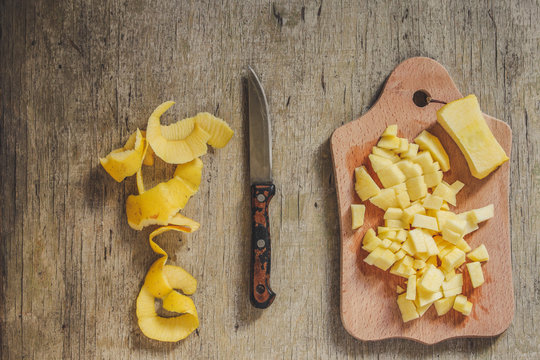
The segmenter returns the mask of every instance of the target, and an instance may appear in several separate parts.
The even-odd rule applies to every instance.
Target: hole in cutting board
[[[431,100],[431,96],[427,91],[423,90],[418,90],[413,94],[413,98],[412,99],[416,106],[420,107],[424,107],[429,104]]]

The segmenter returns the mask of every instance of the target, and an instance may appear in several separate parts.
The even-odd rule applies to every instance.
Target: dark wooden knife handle
[[[269,307],[272,303],[276,295],[270,287],[271,252],[270,229],[268,210],[269,203],[275,193],[275,186],[270,183],[266,184],[252,184],[251,189],[252,227],[251,256],[250,299],[254,307],[263,309]]]

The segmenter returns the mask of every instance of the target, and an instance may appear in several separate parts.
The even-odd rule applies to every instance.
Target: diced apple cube
[[[447,229],[452,231],[460,235],[461,237],[464,234],[466,226],[466,221],[464,221],[458,218],[454,218],[446,221],[444,225],[443,229]],[[443,233],[443,237],[444,239],[444,235]]]
[[[407,152],[401,154],[401,157],[404,158],[411,159],[417,156],[417,155],[419,148],[418,144],[413,143],[409,143],[409,146]]]
[[[412,226],[415,227],[427,229],[435,231],[439,231],[438,224],[436,218],[420,214],[415,214],[413,218]]]
[[[380,236],[385,233],[392,231],[393,231],[393,229],[386,227],[380,226],[377,228],[377,232],[379,236]]]
[[[406,179],[405,175],[401,171],[395,164],[393,164],[378,171],[377,170],[377,174],[383,186],[386,188],[403,183]]]
[[[405,288],[404,290],[400,285],[397,285],[396,288],[396,292],[397,294],[401,294],[401,293],[405,292]]]
[[[447,228],[443,228],[442,231],[443,239],[446,241],[451,243],[455,245],[462,239],[461,235]]]
[[[372,148],[372,154],[386,158],[390,160],[394,163],[400,161],[400,157],[397,155],[392,151],[385,149],[380,148],[376,146]]]
[[[436,186],[435,190],[433,191],[433,195],[438,196],[452,205],[456,206],[456,195],[455,193],[446,182],[441,182],[440,184]]]
[[[416,275],[410,275],[408,279],[407,284],[406,299],[409,300],[415,300],[416,296],[416,286],[417,280]]]
[[[467,300],[467,297],[463,295],[457,295],[454,302],[453,308],[457,311],[467,316],[470,315],[472,308],[473,304]]]
[[[456,243],[456,247],[466,253],[470,252],[471,250],[471,249],[468,243],[462,238]]]
[[[419,252],[415,254],[415,258],[416,258],[425,262],[427,262],[428,259],[430,255],[426,252]],[[423,270],[422,268],[421,270]],[[426,247],[427,249],[427,246]]]
[[[370,198],[380,193],[380,189],[379,187],[368,173],[364,166],[361,166],[355,169],[355,190],[358,195],[362,201],[368,200]]]
[[[445,298],[452,297],[458,295],[462,293],[462,287],[458,287],[454,288],[445,290],[443,288],[443,294]]]
[[[427,185],[425,184],[423,176],[419,176],[417,177],[408,179],[406,182],[407,190],[409,194],[410,199],[413,201],[423,198],[427,193]]]
[[[409,236],[402,244],[402,248],[407,254],[412,256],[415,255],[416,252],[414,246]]]
[[[390,150],[399,148],[400,144],[400,141],[398,137],[394,136],[383,136],[381,138],[377,144],[377,146],[384,149],[388,149]]]
[[[451,310],[454,304],[455,299],[455,295],[451,297],[446,297],[435,301],[434,304],[436,310],[439,317],[440,316],[445,315],[449,311]]]
[[[465,185],[464,183],[458,180],[457,180],[452,184],[451,183],[450,187],[454,192],[456,195]]]
[[[396,260],[394,253],[389,250],[382,247],[378,247],[372,251],[364,260],[367,264],[373,265],[379,268],[385,272]]]
[[[415,213],[416,214],[425,214],[425,210],[423,206],[419,204],[414,204],[405,209],[404,208],[402,220],[406,223],[410,224],[413,222]]]
[[[430,173],[431,173],[442,170],[441,169],[439,164],[437,161],[433,161],[431,164],[427,164],[426,162],[425,168],[422,169],[424,175]]]
[[[416,164],[409,160],[401,160],[395,164],[402,172],[406,177],[407,179],[410,178],[416,177],[422,175],[422,169],[420,165]]]
[[[437,196],[435,196],[431,194],[427,194],[422,203],[425,209],[440,210],[441,207],[443,202],[443,199]]]
[[[431,292],[435,292],[439,290],[444,280],[444,275],[440,269],[433,267],[429,267],[424,274],[420,280],[418,285],[424,290]]]
[[[443,201],[443,205],[441,206],[441,210],[445,210],[446,211],[450,210],[448,203],[445,201]]]
[[[393,137],[397,136],[398,129],[398,125],[396,124],[391,124],[393,125],[389,125],[384,131],[381,136],[383,137],[387,136],[389,137]]]
[[[390,231],[383,233],[382,237],[387,238],[393,241],[395,240],[397,235],[397,231],[395,230],[390,230]]]
[[[354,230],[359,228],[364,224],[365,206],[361,204],[352,204],[351,206],[352,222],[352,229]]]
[[[427,187],[431,188],[435,187],[441,183],[443,178],[443,174],[441,170],[436,170],[436,171],[424,174],[424,180],[426,184]]]
[[[481,245],[469,253],[467,255],[468,258],[474,261],[482,262],[484,261],[488,261],[489,259],[489,255],[486,248],[484,244],[481,244]]]
[[[409,148],[409,144],[408,140],[404,138],[400,138],[400,144],[398,148],[393,150],[395,151],[393,152],[399,153],[403,153],[407,152],[408,148]]]
[[[370,202],[376,206],[386,211],[388,208],[393,207],[398,207],[395,191],[392,189],[381,189],[380,193],[370,199]]]
[[[410,200],[409,195],[407,191],[396,191],[396,200],[398,204],[401,209],[404,209],[410,206]]]
[[[440,229],[441,229],[445,228],[446,222],[451,219],[455,219],[458,217],[452,212],[444,210],[441,210],[436,212],[436,216],[438,223]]]
[[[369,229],[365,234],[362,241],[363,245],[363,249],[369,252],[371,252],[376,248],[382,245],[382,240],[376,236],[374,231],[373,229]]]
[[[419,145],[420,149],[428,151],[433,157],[436,160],[440,163],[442,170],[446,172],[446,171],[450,170],[450,163],[448,155],[437,137],[424,130],[413,141]]]
[[[472,210],[469,212],[472,221],[478,224],[479,223],[487,220],[493,217],[494,215],[494,208],[493,204],[491,204],[487,206],[482,208]]]
[[[465,261],[465,252],[457,248],[454,248],[454,249],[444,256],[442,260],[442,265],[440,266],[444,269],[449,270],[454,269],[462,265]]]
[[[410,256],[405,255],[402,259],[395,263],[390,270],[391,274],[407,278],[411,275],[414,275],[416,272],[409,263],[413,263],[407,260],[412,258],[408,257]]]
[[[372,167],[375,172],[377,172],[383,169],[388,166],[392,165],[393,163],[392,161],[386,158],[377,155],[371,154],[368,157],[370,161]]]
[[[401,244],[399,242],[395,241],[394,240],[388,248],[388,249],[394,253],[401,249]]]
[[[393,189],[396,193],[397,194],[399,192],[406,191],[407,189],[405,183],[402,183],[394,185],[388,188]]]
[[[433,302],[431,303],[429,303],[423,306],[417,307],[417,311],[420,317],[424,315],[427,311],[433,304]]]
[[[398,228],[404,228],[404,223],[403,225],[402,220],[396,220],[386,219],[385,222],[385,226],[387,227],[400,229]]]
[[[442,285],[442,289],[444,290],[448,290],[463,286],[463,274],[460,273],[456,275],[454,271],[455,276],[454,276],[449,280],[443,282]]]
[[[386,239],[383,239],[381,244],[380,246],[384,248],[388,248],[392,243],[393,242],[389,239],[385,238]]]
[[[445,272],[445,281],[449,281],[455,277],[457,275],[454,269],[450,270],[452,271]]]
[[[417,156],[412,159],[413,162],[421,166],[423,173],[426,173],[431,172],[431,167],[433,163],[433,160],[430,153],[426,151],[420,151]]]
[[[399,230],[396,235],[396,240],[402,243],[407,239],[408,232],[407,231],[402,229],[403,230]]]
[[[421,229],[415,229],[410,231],[409,232],[409,236],[411,240],[413,245],[413,249],[414,253],[422,253],[427,251],[427,249],[425,241],[424,234]]]
[[[436,259],[435,255],[439,255],[439,250],[433,238],[428,234],[426,234],[425,237],[425,241],[427,250],[426,252],[429,257],[430,255],[430,259],[434,259],[435,261],[434,265],[436,265]]]
[[[419,318],[416,308],[413,301],[409,300],[406,299],[406,294],[400,294],[397,299],[398,306],[400,310],[402,316],[403,322],[406,322]]]
[[[423,292],[419,290],[417,296],[415,300],[415,304],[419,307],[422,307],[432,303],[439,299],[443,297],[443,295],[441,291],[431,292]],[[418,288],[419,284],[417,284]]]
[[[464,233],[464,235],[466,235],[478,229],[479,228],[478,226],[472,219],[471,211],[470,211],[462,213],[458,214],[457,213],[457,218],[466,221],[466,225]]]
[[[466,264],[469,274],[473,288],[476,288],[480,286],[485,282],[484,278],[483,273],[480,262],[472,262]]]
[[[396,258],[396,260],[401,260],[406,254],[406,252],[402,249],[398,250],[395,254]]]

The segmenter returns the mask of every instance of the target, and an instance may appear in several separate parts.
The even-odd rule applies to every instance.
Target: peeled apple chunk
[[[436,137],[424,131],[411,143],[399,137],[408,148],[392,148],[398,131],[397,126],[389,126],[382,135],[381,139],[368,156],[370,163],[383,188],[379,188],[375,178],[370,177],[364,165],[355,168],[355,189],[361,200],[370,202],[385,212],[377,228],[367,229],[361,244],[362,249],[369,253],[362,261],[392,274],[407,279],[406,289],[397,286],[397,303],[404,322],[422,317],[433,305],[439,317],[453,309],[466,315],[470,315],[473,305],[464,295],[464,271],[468,272],[473,289],[482,285],[485,281],[481,262],[489,259],[486,247],[482,244],[472,251],[465,236],[479,228],[478,223],[494,218],[495,212],[493,204],[457,214],[451,211],[449,205],[457,206],[457,195],[466,184],[456,179],[451,185],[443,179],[443,172],[451,169],[448,155]],[[363,226],[364,204],[351,204],[352,229]]]
[[[154,237],[170,230],[186,232],[191,232],[190,228],[179,226],[168,226],[159,228],[150,234],[149,240],[152,250],[158,254],[163,255],[150,267],[136,302],[136,312],[140,329],[149,338],[161,341],[174,342],[184,339],[196,329],[199,325],[198,315],[193,301],[185,295],[181,294],[173,289],[178,289],[188,295],[193,294],[196,290],[197,281],[186,271],[178,266],[165,265],[168,257],[167,253],[153,241]],[[155,308],[155,301],[157,297],[163,299],[163,308],[168,311],[182,314],[178,316],[165,318],[157,315]]]
[[[176,164],[186,163],[202,155],[206,154],[207,150],[207,142],[212,136],[207,132],[192,118],[181,120],[173,124],[167,126],[161,125],[160,120],[161,115],[171,107],[175,103],[171,101],[167,101],[157,107],[149,118],[147,128],[147,139],[155,154],[167,163]]]
[[[114,150],[104,158],[100,158],[100,162],[104,169],[118,182],[123,181],[126,177],[134,175],[141,167],[145,154],[147,146],[146,141],[141,132],[138,128],[134,135],[131,136],[126,143],[123,148]]]
[[[464,155],[469,166],[470,171],[474,177],[481,179],[487,176],[499,166],[509,159],[505,152],[495,138],[488,126],[480,109],[478,101],[475,95],[469,95],[464,98],[450,102],[437,111],[437,120],[457,144]]]
[[[445,172],[450,170],[450,163],[448,155],[437,137],[424,130],[413,141],[418,144],[421,150],[429,151],[434,159],[440,164],[441,170]]]

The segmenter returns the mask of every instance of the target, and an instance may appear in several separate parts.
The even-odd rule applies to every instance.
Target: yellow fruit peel
[[[168,265],[165,264],[168,258],[167,253],[154,241],[154,237],[171,230],[185,232],[191,232],[192,228],[183,226],[166,226],[157,229],[150,234],[149,241],[152,250],[162,256],[152,264],[146,276],[136,302],[136,312],[140,329],[147,337],[161,341],[174,342],[184,339],[198,327],[199,323],[197,312],[193,301],[187,296],[193,294],[196,290],[197,283],[195,278],[181,267]],[[165,310],[181,314],[181,315],[167,318],[159,316],[155,309],[155,298],[163,299],[162,305]],[[173,289],[180,289],[185,295],[181,294]]]
[[[141,169],[137,171],[136,179],[139,195],[130,195],[127,200],[126,205],[126,211],[129,225],[136,230],[140,230],[144,227],[150,225],[185,225],[198,228],[200,224],[190,219],[185,217],[178,213],[186,204],[190,197],[197,192],[200,185],[203,165],[202,161],[198,158],[187,163],[178,165],[173,178],[167,182],[161,183],[149,190],[145,190]]]
[[[201,181],[203,163],[198,157],[207,152],[207,144],[217,148],[222,148],[229,142],[234,133],[224,121],[208,113],[199,113],[195,117],[184,119],[170,125],[161,125],[160,118],[175,102],[167,101],[156,108],[149,118],[146,132],[138,129],[132,133],[122,148],[114,150],[105,158],[100,159],[102,166],[119,183],[126,177],[136,174],[136,182],[139,195],[129,195],[126,202],[126,212],[129,225],[136,230],[141,230],[148,225],[165,225],[152,232],[148,238],[152,250],[162,256],[151,265],[146,275],[144,283],[136,300],[136,312],[140,329],[149,338],[161,341],[174,342],[184,339],[200,325],[194,303],[187,295],[193,294],[197,287],[197,280],[181,267],[166,264],[169,255],[152,239],[169,230],[191,233],[199,229],[199,223],[179,213],[185,206],[190,198],[198,191]],[[145,189],[141,165],[154,166],[154,154],[169,164],[178,164],[172,179],[161,183],[148,190]],[[162,299],[162,308],[180,315],[172,317],[162,317],[157,314],[155,306],[156,299]]]
[[[174,173],[174,177],[180,178],[190,185],[194,191],[198,191],[200,184],[202,175],[203,163],[199,158],[196,158],[191,161],[187,163],[178,165]]]
[[[147,128],[147,139],[155,154],[167,163],[176,164],[181,164],[186,163],[202,155],[206,154],[207,150],[207,142],[212,136],[197,124],[194,118],[190,118],[182,120],[170,125],[161,125],[160,119],[163,113],[167,111],[175,102],[167,101],[157,107],[149,118]]]
[[[205,113],[200,113],[195,116],[196,123],[208,133],[210,134],[210,139],[208,140],[208,144],[215,148],[223,148],[230,140],[234,134],[234,132],[228,125],[225,121],[216,117],[211,114],[204,112]]]
[[[180,178],[175,177],[166,182],[161,183],[150,189],[145,191],[138,195],[130,195],[126,202],[126,212],[129,225],[136,230],[140,230],[144,227],[150,225],[168,225],[169,219],[185,206],[190,197],[195,193],[190,185]]]
[[[104,158],[100,158],[100,162],[103,167],[117,182],[121,182],[127,177],[134,175],[140,169],[147,150],[147,143],[141,131],[138,128],[135,133],[130,136],[124,147],[114,150]]]

